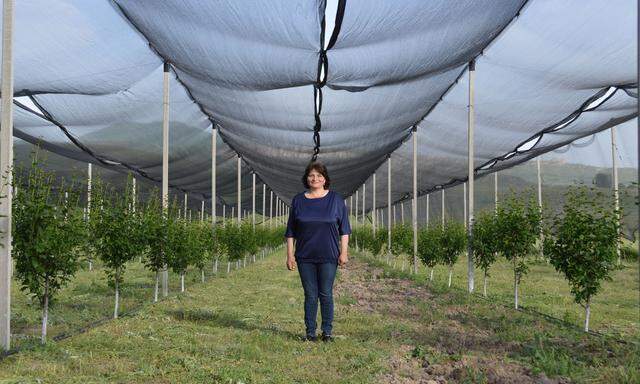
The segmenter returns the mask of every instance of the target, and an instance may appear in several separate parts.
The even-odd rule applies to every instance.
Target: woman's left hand
[[[346,265],[348,261],[348,257],[346,253],[341,253],[338,258],[338,265],[341,266],[341,267]]]

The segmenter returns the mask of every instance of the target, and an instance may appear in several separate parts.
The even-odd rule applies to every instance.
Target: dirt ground
[[[379,378],[379,382],[397,384],[419,383],[423,384],[460,383],[498,383],[502,384],[553,383],[569,383],[567,379],[549,379],[543,374],[533,374],[529,368],[508,359],[508,354],[519,348],[518,343],[501,341],[492,330],[461,322],[468,315],[466,306],[448,303],[447,298],[436,297],[425,287],[418,287],[411,281],[402,279],[383,277],[383,270],[371,266],[360,260],[351,260],[348,268],[341,270],[341,276],[335,287],[336,298],[344,297],[349,299],[351,309],[371,313],[378,313],[388,318],[392,318],[416,331],[414,345],[402,344],[388,363],[392,372],[383,374]],[[427,316],[428,311],[440,312],[443,316]],[[418,306],[416,302],[427,303],[427,310]],[[419,334],[430,336],[420,341]],[[406,336],[401,339],[406,342]]]

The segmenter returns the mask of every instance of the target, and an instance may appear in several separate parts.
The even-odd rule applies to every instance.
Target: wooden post
[[[1,190],[5,192],[0,194],[0,230],[3,234],[0,240],[0,343],[4,351],[10,350],[10,310],[12,262],[11,256],[12,250],[12,191],[13,141],[13,36],[14,0],[3,0],[2,52],[1,82],[2,106],[0,141],[0,170],[5,178]]]
[[[417,275],[418,258],[417,254],[418,250],[417,245],[418,241],[417,220],[417,126],[413,126],[413,188],[412,195],[413,193],[412,206],[412,215],[413,237],[413,273]]]
[[[169,201],[168,190],[168,185],[169,137],[169,66],[168,62],[164,62],[163,83],[163,146],[162,169],[162,204],[163,214],[166,219],[168,213],[168,205]],[[162,272],[162,293],[163,297],[168,297],[168,270],[166,262]]]
[[[475,124],[474,103],[475,61],[472,60],[469,64],[469,89],[468,124],[468,200],[469,207],[468,212],[468,222],[467,226],[468,240],[467,264],[468,268],[468,290],[471,294],[474,290],[474,272],[473,249],[473,236],[474,214],[474,174],[475,170],[474,161],[474,128]]]

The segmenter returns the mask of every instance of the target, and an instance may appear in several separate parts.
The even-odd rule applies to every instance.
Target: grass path
[[[280,253],[226,276],[188,287],[185,293],[143,308],[137,315],[109,322],[86,333],[30,351],[25,351],[0,361],[0,383],[99,383],[104,382],[153,383],[392,383],[497,382],[501,383],[566,382],[570,379],[577,382],[634,383],[640,381],[640,351],[638,347],[582,334],[571,329],[454,291],[418,285],[375,261],[366,264],[359,254],[346,270],[340,270],[336,290],[335,344],[305,343],[298,340],[303,333],[303,294],[297,273],[286,271]]]

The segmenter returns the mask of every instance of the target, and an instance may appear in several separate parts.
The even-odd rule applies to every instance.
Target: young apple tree
[[[616,245],[619,241],[619,216],[611,205],[605,203],[606,199],[601,193],[591,193],[584,187],[570,189],[565,196],[564,210],[554,218],[551,228],[545,235],[544,252],[556,270],[564,274],[570,285],[575,302],[585,307],[585,317],[584,330],[588,333],[589,325],[591,299],[598,293],[604,280],[611,280],[611,272],[616,269],[617,256]]]

